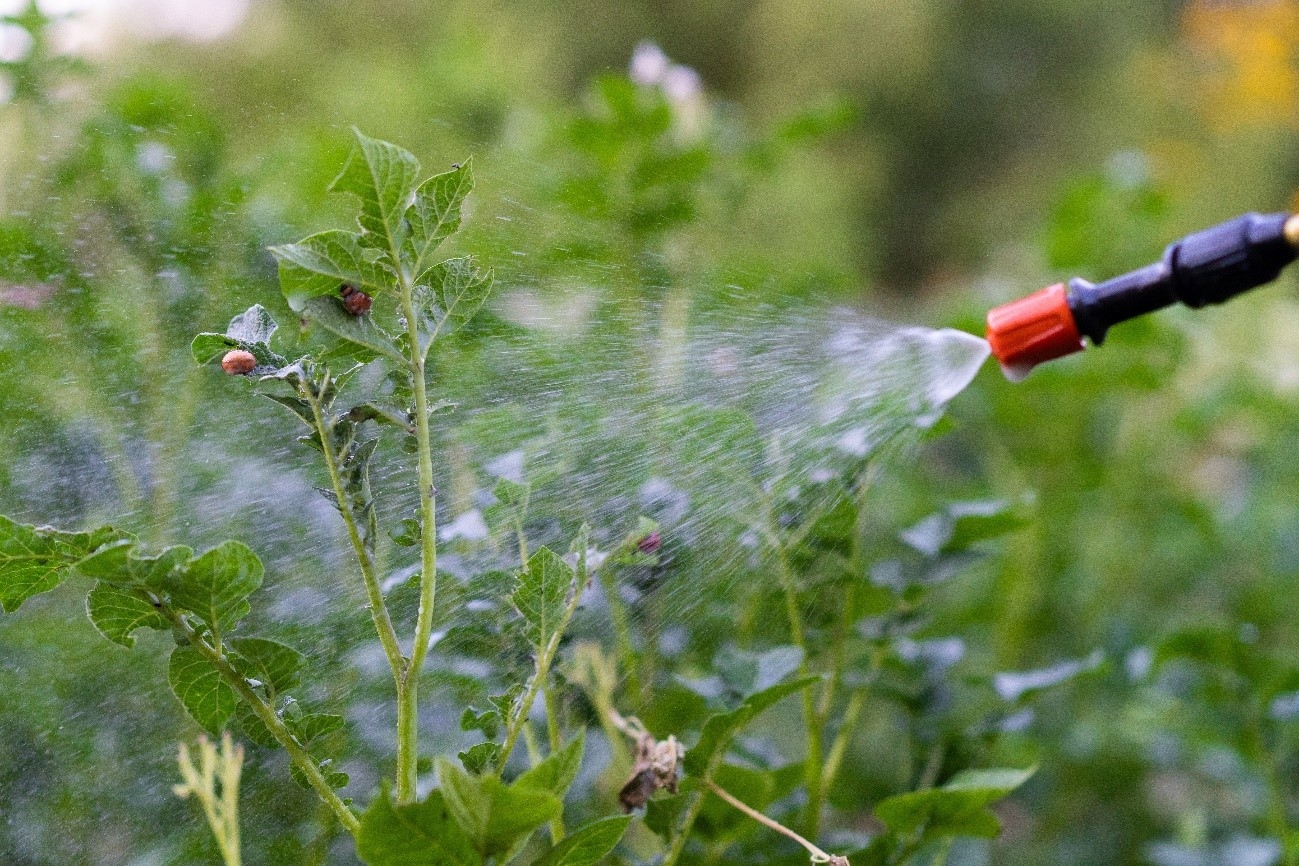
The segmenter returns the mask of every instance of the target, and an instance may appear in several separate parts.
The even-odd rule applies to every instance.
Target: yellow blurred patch
[[[1299,1],[1289,0],[1194,0],[1184,9],[1183,35],[1199,66],[1197,103],[1207,122],[1218,131],[1231,131],[1247,125],[1294,125],[1299,117],[1299,70],[1295,65],[1299,49]]]

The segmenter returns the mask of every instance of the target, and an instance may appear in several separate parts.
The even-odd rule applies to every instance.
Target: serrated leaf
[[[0,606],[7,614],[15,611],[28,598],[53,589],[66,579],[77,562],[103,546],[129,538],[126,534],[110,528],[104,528],[82,533],[65,532],[51,528],[20,524],[0,515]]]
[[[424,352],[440,336],[449,335],[469,322],[483,305],[490,293],[493,279],[492,272],[479,270],[469,257],[447,259],[431,267],[419,276],[416,298],[418,311],[425,320],[421,341]]]
[[[227,328],[226,335],[242,342],[268,344],[277,329],[278,325],[269,312],[261,304],[255,304],[244,312],[234,317]]]
[[[345,723],[343,716],[337,714],[321,713],[309,713],[285,720],[296,739],[304,745],[309,745],[315,740],[343,728]]]
[[[895,834],[911,834],[922,828],[927,837],[946,835],[996,835],[998,827],[995,817],[986,808],[1006,796],[1025,782],[1034,773],[1035,767],[1024,770],[1004,769],[968,770],[958,774],[942,787],[910,792],[888,798],[876,806],[875,814]]]
[[[574,590],[574,572],[561,558],[546,547],[541,547],[528,561],[526,569],[519,574],[519,584],[512,596],[512,601],[524,619],[523,631],[528,641],[539,650],[545,647],[562,626],[570,592]]]
[[[247,702],[242,700],[236,705],[235,718],[246,739],[263,748],[273,749],[281,747],[279,743],[266,725]]]
[[[191,343],[191,354],[198,364],[210,364],[219,363],[226,353],[234,349],[242,349],[254,355],[258,365],[253,372],[259,375],[265,375],[286,365],[287,359],[271,350],[265,342],[246,341],[226,334],[202,333],[194,337]]]
[[[141,628],[151,628],[164,631],[171,627],[171,622],[152,604],[137,596],[107,583],[99,582],[88,595],[86,603],[88,616],[96,629],[107,639],[129,649],[134,646],[133,632]]]
[[[474,185],[471,160],[467,160],[452,170],[432,177],[422,183],[415,192],[414,199],[407,212],[407,218],[410,228],[410,236],[407,241],[412,272],[418,274],[423,272],[431,255],[442,241],[459,230],[463,201]]]
[[[562,840],[549,851],[533,863],[533,866],[593,866],[613,851],[625,833],[632,817],[624,815],[599,819],[584,826]]]
[[[502,720],[501,714],[495,709],[479,713],[471,706],[465,708],[460,718],[460,730],[465,731],[479,731],[490,740],[495,738]]]
[[[406,212],[412,201],[420,168],[418,160],[406,150],[388,142],[370,138],[354,128],[353,132],[358,143],[341,172],[331,185],[331,191],[354,194],[360,201],[361,209],[358,219],[364,243],[396,256],[403,247],[407,235]]]
[[[358,424],[367,421],[373,421],[379,424],[394,426],[413,434],[415,428],[406,412],[396,408],[375,403],[369,402],[354,407],[346,413],[346,419]]]
[[[584,731],[568,744],[562,747],[519,776],[515,784],[528,785],[549,791],[562,798],[576,778],[580,770],[584,752]]]
[[[495,776],[473,776],[444,758],[437,761],[438,778],[449,810],[472,844],[484,858],[507,851],[517,842],[559,815],[562,810],[562,801],[549,791],[527,785],[507,785]]]
[[[474,745],[467,750],[459,752],[457,756],[466,770],[475,775],[480,775],[495,768],[501,752],[501,746],[493,742],[483,742]]]
[[[104,545],[92,554],[78,561],[75,567],[80,574],[102,582],[122,586],[148,585],[155,587],[161,586],[169,576],[186,568],[193,556],[193,550],[186,546],[170,546],[154,555],[140,555],[140,549],[133,539],[128,538]]]
[[[338,300],[341,286],[347,284],[371,294],[390,293],[394,290],[395,277],[385,266],[387,262],[379,251],[362,246],[360,236],[355,233],[341,230],[326,230],[307,237],[297,243],[273,246],[268,249],[279,260],[279,275],[282,292],[293,311],[301,313],[309,300],[323,296]]]
[[[171,605],[195,614],[217,633],[225,633],[232,629],[249,611],[247,596],[260,586],[263,573],[262,563],[251,549],[238,541],[228,541],[194,558],[185,571],[171,574],[161,585],[169,593]]]
[[[346,312],[335,297],[315,297],[305,300],[295,309],[306,318],[354,345],[400,362],[404,358],[397,346],[387,334],[368,316],[356,317]]]
[[[299,397],[268,394],[261,395],[285,407],[310,427],[315,423],[314,414],[310,403]]]
[[[217,736],[227,727],[236,707],[236,694],[232,687],[223,681],[218,670],[194,646],[181,646],[172,651],[169,664],[168,679],[173,692],[192,718],[212,735]]]
[[[482,860],[451,815],[441,791],[434,790],[424,802],[402,806],[393,805],[386,784],[361,818],[356,844],[358,856],[369,866],[476,866]]]
[[[295,649],[271,639],[249,637],[231,639],[227,642],[236,655],[231,658],[232,663],[243,676],[260,681],[268,686],[272,693],[284,692],[298,684],[300,671],[306,662],[306,657]]]
[[[686,772],[694,776],[704,776],[715,758],[720,759],[735,735],[761,713],[782,699],[806,688],[819,681],[819,677],[809,676],[773,686],[751,695],[736,709],[711,716],[705,721],[698,742],[687,751],[684,764]]]

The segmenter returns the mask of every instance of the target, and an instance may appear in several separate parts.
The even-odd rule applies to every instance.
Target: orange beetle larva
[[[252,353],[241,349],[234,349],[225,354],[221,362],[221,366],[224,372],[230,375],[245,375],[251,372],[256,366],[256,359]]]
[[[372,305],[372,297],[348,284],[340,286],[340,295],[342,299],[342,303],[347,312],[354,316],[360,316],[368,312]]]

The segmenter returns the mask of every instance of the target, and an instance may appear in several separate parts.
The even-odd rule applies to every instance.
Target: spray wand
[[[1220,303],[1273,280],[1299,253],[1299,215],[1249,213],[1171,243],[1160,261],[1095,285],[1078,277],[1049,287],[991,310],[987,316],[987,339],[993,353],[1012,380],[1024,377],[1035,365],[1082,350],[1084,337],[1099,346],[1111,326],[1179,302],[1193,308]]]

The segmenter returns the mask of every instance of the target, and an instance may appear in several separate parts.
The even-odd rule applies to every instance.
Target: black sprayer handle
[[[1221,303],[1241,293],[1276,279],[1282,268],[1296,259],[1296,225],[1289,214],[1249,213],[1171,243],[1161,261],[1096,285],[1076,278],[1068,282],[1068,304],[1080,332],[1099,346],[1110,326],[1179,302],[1194,308]]]

